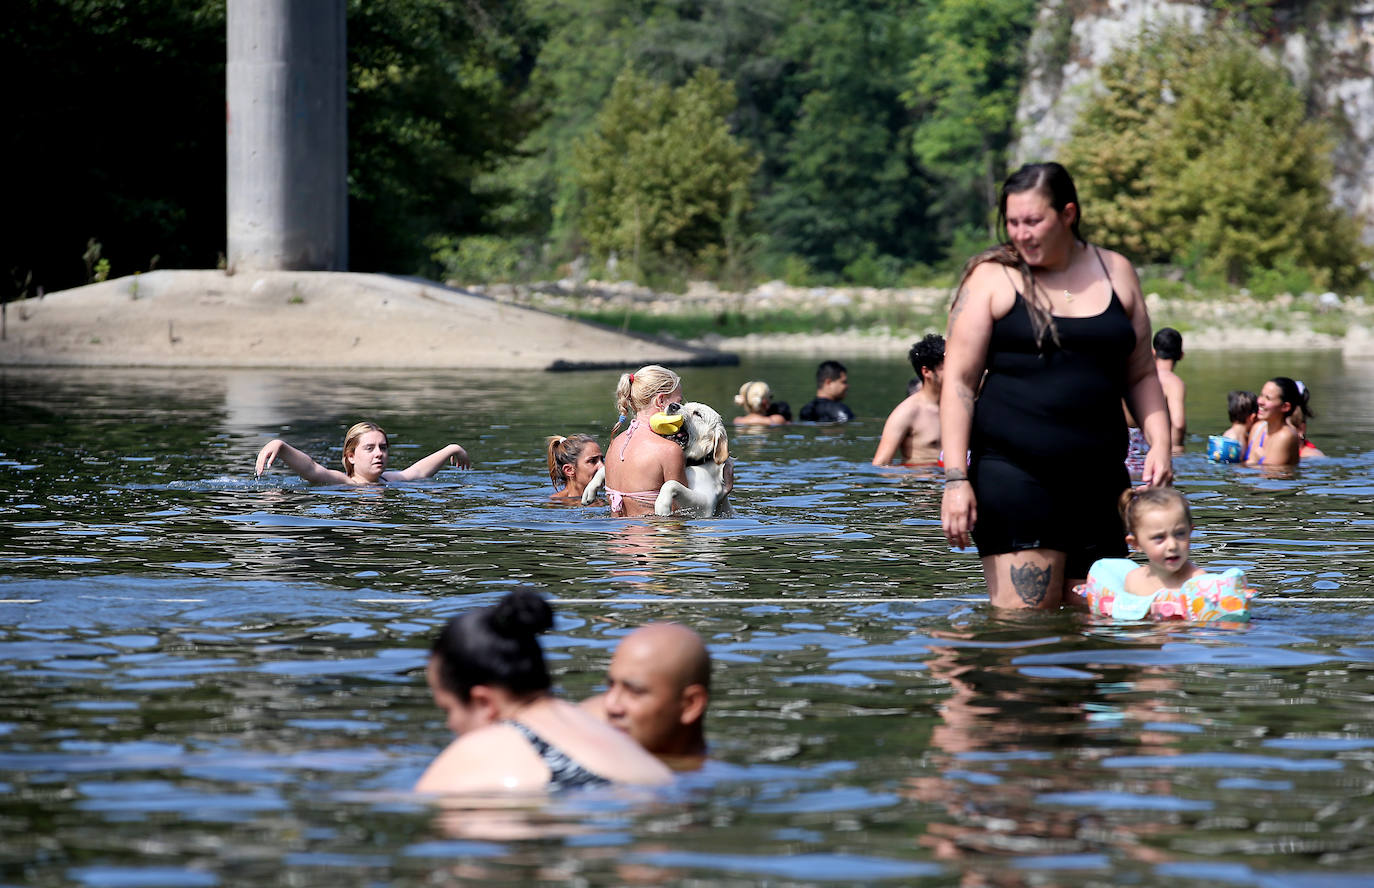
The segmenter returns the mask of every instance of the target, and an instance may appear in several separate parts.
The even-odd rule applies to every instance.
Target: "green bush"
[[[1310,270],[1298,266],[1291,257],[1284,256],[1278,259],[1272,267],[1252,269],[1246,286],[1256,298],[1267,299],[1285,293],[1296,296],[1319,289]]]
[[[595,130],[577,143],[574,154],[575,180],[583,195],[579,229],[593,251],[604,255],[613,250],[643,271],[657,257],[677,270],[701,261],[719,261],[726,251],[727,240],[748,204],[748,184],[759,162],[742,142],[731,134],[727,119],[737,103],[732,84],[721,80],[712,69],[703,68],[678,89],[657,83],[629,68],[619,76],[597,118]]]
[[[855,286],[880,287],[884,288],[897,286],[902,276],[902,266],[899,259],[886,255],[879,255],[872,244],[867,244],[859,255],[843,267],[842,276],[845,282]]]
[[[445,280],[455,280],[463,284],[478,283],[507,282],[525,279],[529,264],[520,244],[504,238],[488,235],[466,237],[434,236],[427,240],[432,259],[440,266]]]
[[[1224,26],[1202,35],[1166,29],[1118,52],[1102,70],[1102,91],[1086,106],[1063,157],[1075,175],[1091,236],[1141,262],[1177,262],[1202,289],[1244,282],[1256,267],[1304,269],[1315,286],[1354,286],[1366,276],[1359,266],[1367,251],[1360,244],[1357,222],[1333,206],[1329,189],[1331,132],[1326,123],[1308,116],[1304,100],[1281,67],[1267,60],[1246,35]]]

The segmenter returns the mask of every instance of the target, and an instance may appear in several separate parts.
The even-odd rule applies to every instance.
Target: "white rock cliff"
[[[1011,154],[1015,164],[1053,157],[1068,139],[1078,113],[1099,83],[1096,71],[1118,47],[1130,44],[1151,28],[1180,24],[1196,31],[1208,26],[1214,14],[1210,3],[1175,0],[1046,0],[1041,7],[1031,41],[1028,74],[1021,93],[1017,116],[1019,139]],[[1311,17],[1276,11],[1274,33],[1267,47],[1281,61],[1317,112],[1329,118],[1337,131],[1338,141],[1334,154],[1333,201],[1363,219],[1366,240],[1374,244],[1374,1],[1350,2],[1328,19],[1312,25]],[[1278,5],[1302,7],[1301,3]]]

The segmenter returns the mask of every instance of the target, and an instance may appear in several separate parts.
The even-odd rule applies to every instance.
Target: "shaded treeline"
[[[989,238],[989,202],[1004,173],[1036,3],[1032,0],[349,0],[350,267],[484,280],[548,275],[570,263],[662,284],[704,274],[736,283],[772,276],[803,284],[836,281],[890,285],[945,269]],[[15,188],[2,250],[8,294],[77,285],[101,274],[122,275],[152,267],[211,267],[224,252],[224,0],[22,0],[0,26],[0,49],[12,76],[2,140]],[[1176,225],[1170,232],[1191,254],[1155,237],[1143,259],[1202,263],[1196,234]],[[1324,271],[1271,237],[1266,262],[1279,255],[1317,281]],[[1141,186],[1137,179],[1086,183],[1099,201]],[[1222,272],[1244,280],[1244,250],[1231,249]],[[1325,181],[1284,183],[1322,204]],[[1121,165],[1080,145],[1076,155],[1106,171]],[[1097,231],[1093,236],[1130,247],[1131,232]],[[1181,130],[1156,127],[1140,134],[1178,141]],[[1126,97],[1144,115],[1153,96]],[[1177,157],[1208,150],[1202,143],[1175,149]],[[98,241],[107,267],[98,269],[90,240]],[[1326,251],[1320,263],[1357,266]],[[1232,43],[1252,52],[1257,41],[1240,35]],[[1160,71],[1167,83],[1187,82],[1175,72]],[[1102,138],[1100,113],[1088,138]],[[1292,128],[1288,111],[1273,118]]]

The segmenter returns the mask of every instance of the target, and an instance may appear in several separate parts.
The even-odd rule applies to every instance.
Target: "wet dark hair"
[[[1235,390],[1228,393],[1227,399],[1228,407],[1228,417],[1232,423],[1241,423],[1256,412],[1257,406],[1257,396],[1253,391]]]
[[[1127,534],[1134,534],[1139,512],[1143,509],[1181,506],[1186,520],[1189,526],[1193,525],[1190,506],[1183,494],[1173,487],[1155,487],[1140,489],[1129,488],[1123,492],[1118,501],[1118,508]]]
[[[1280,387],[1282,400],[1290,405],[1289,411],[1285,415],[1291,414],[1294,408],[1302,407],[1305,418],[1313,418],[1315,414],[1310,407],[1310,394],[1301,389],[1297,382],[1288,377],[1275,377],[1268,380]]]
[[[515,590],[502,598],[496,605],[470,610],[451,619],[433,642],[431,653],[438,661],[437,673],[440,684],[464,703],[470,702],[472,688],[479,685],[500,687],[518,695],[547,690],[551,683],[537,635],[553,627],[553,612],[547,601],[532,590]]]
[[[945,357],[945,341],[943,336],[937,333],[930,333],[910,348],[908,356],[913,369],[920,378],[923,367],[935,370],[943,364]]]
[[[1181,333],[1172,327],[1163,327],[1155,334],[1152,345],[1156,358],[1179,361],[1183,353]]]
[[[1070,202],[1076,206],[1077,212],[1070,228],[1075,241],[1083,242],[1080,228],[1083,212],[1073,180],[1066,169],[1056,161],[1024,165],[1010,175],[1002,185],[998,202],[997,229],[1001,240],[999,244],[972,257],[965,265],[952,300],[951,309],[957,304],[968,278],[976,267],[986,262],[992,262],[1019,269],[1021,273],[1023,298],[1029,313],[1037,345],[1042,348],[1047,332],[1055,344],[1059,345],[1058,332],[1050,309],[1037,295],[1031,268],[1011,244],[1006,223],[1007,199],[1009,195],[1032,191],[1044,193],[1053,209],[1061,213]]]
[[[828,360],[821,363],[818,367],[816,373],[816,383],[818,388],[829,381],[836,380],[847,374],[847,368],[838,361]]]

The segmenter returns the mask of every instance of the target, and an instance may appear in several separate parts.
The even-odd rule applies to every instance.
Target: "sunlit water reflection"
[[[1370,609],[1374,480],[1371,365],[1311,355],[1189,356],[1192,452],[1178,461],[1179,484],[1194,501],[1199,564],[1243,567],[1262,592],[1249,627],[1090,624],[1072,614],[999,615],[982,604],[976,559],[942,544],[936,482],[917,473],[868,467],[886,410],[899,399],[909,373],[896,362],[850,361],[858,423],[842,429],[799,426],[735,433],[735,519],[614,521],[598,509],[551,507],[539,449],[544,434],[589,431],[606,439],[613,374],[286,374],[125,371],[0,371],[0,793],[0,883],[57,885],[418,884],[453,881],[816,883],[1367,885],[1374,879],[1374,609]],[[437,809],[406,791],[446,737],[419,675],[429,637],[448,616],[521,584],[560,600],[558,627],[545,641],[563,691],[575,698],[594,692],[617,638],[648,619],[679,619],[708,637],[716,664],[709,765],[665,792],[596,791],[506,808]],[[1282,371],[1305,378],[1319,398],[1311,434],[1332,458],[1283,478],[1208,464],[1200,455],[1202,437],[1224,426],[1224,393]],[[344,425],[366,416],[389,428],[398,465],[452,440],[465,444],[477,468],[373,490],[310,488],[281,473],[253,480],[252,455],[274,434],[334,461]],[[812,362],[780,359],[685,373],[688,396],[726,408],[743,378],[765,378],[796,406],[808,398]]]

